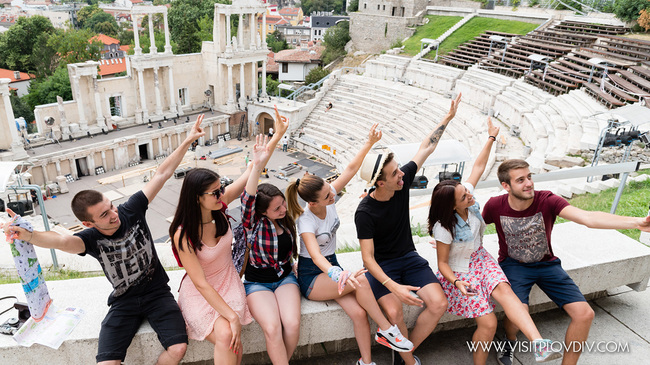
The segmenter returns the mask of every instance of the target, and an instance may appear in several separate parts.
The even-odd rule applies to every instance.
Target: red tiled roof
[[[102,76],[111,75],[121,72],[126,71],[126,65],[125,58],[117,58],[119,59],[101,60],[99,62],[100,64],[98,73]]]
[[[293,16],[297,16],[299,14],[300,8],[283,8],[278,11],[281,15]]]
[[[0,68],[0,78],[7,78],[12,80],[10,82],[29,80],[31,78],[29,74],[22,72],[20,72],[20,79],[16,79],[14,76],[14,71]]]
[[[131,48],[133,46],[129,45],[122,45],[118,48],[121,50],[125,52],[128,52]]]
[[[269,74],[269,73],[276,74],[279,72],[279,64],[275,62],[275,53],[271,51],[267,54],[267,62],[266,73]],[[261,67],[257,69],[260,73],[261,71]]]
[[[133,3],[131,4],[136,4],[143,3],[143,0],[129,0]]]
[[[288,22],[284,17],[276,15],[266,15],[266,20],[267,24],[269,24],[274,25],[272,24],[278,25],[288,23]],[[263,20],[261,15],[258,19],[258,23],[262,23]]]
[[[319,46],[315,46],[303,51],[301,48],[283,50],[279,52],[275,55],[275,62],[279,63],[283,62],[290,63],[319,63],[324,47]]]
[[[93,40],[97,40],[101,41],[104,45],[117,44],[121,43],[116,39],[100,33],[95,36],[90,39]]]

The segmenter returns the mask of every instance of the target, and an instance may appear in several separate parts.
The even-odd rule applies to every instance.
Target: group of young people
[[[239,364],[243,355],[242,327],[255,319],[262,329],[272,364],[287,364],[298,344],[301,314],[300,307],[301,295],[311,300],[335,300],[351,318],[361,357],[356,364],[373,364],[371,353],[372,335],[368,315],[379,326],[373,340],[394,350],[394,364],[421,364],[413,352],[432,332],[445,311],[476,320],[477,328],[471,341],[488,343],[494,338],[497,323],[492,298],[501,304],[506,314],[505,327],[510,350],[498,355],[501,364],[511,365],[515,338],[520,329],[533,344],[536,361],[547,361],[563,356],[550,348],[548,339],[543,339],[527,311],[528,294],[535,283],[572,318],[564,342],[586,341],[594,312],[552,252],[550,235],[556,215],[595,228],[634,228],[650,231],[650,218],[636,218],[579,210],[548,191],[535,191],[527,163],[521,160],[507,160],[499,166],[498,177],[507,194],[489,199],[482,214],[471,193],[485,169],[491,148],[500,130],[488,120],[489,137],[465,183],[442,181],[433,190],[428,220],[430,233],[436,241],[438,272],[434,273],[427,260],[418,255],[410,233],[409,188],[419,168],[435,149],[448,123],[455,117],[462,95],[453,99],[448,114],[424,140],[412,160],[400,167],[392,153],[375,155],[368,152],[383,135],[374,124],[364,145],[334,182],[308,174],[290,183],[285,193],[270,183],[259,184],[260,176],[290,122],[276,111],[273,135],[257,137],[246,170],[236,181],[224,188],[216,172],[198,167],[187,173],[181,189],[177,209],[169,230],[174,252],[186,271],[176,302],[167,283],[169,279],[161,266],[145,216],[148,206],[178,166],[192,142],[204,135],[201,115],[181,145],[159,166],[152,180],[117,208],[102,193],[87,189],[75,195],[71,205],[75,215],[87,229],[68,237],[54,232],[30,231],[6,224],[3,228],[14,237],[40,246],[93,257],[99,261],[114,290],[108,298],[109,311],[101,325],[97,362],[101,364],[120,364],[142,320],[147,318],[165,350],[158,359],[157,364],[178,364],[186,352],[188,339],[207,340],[214,344],[214,364]],[[361,200],[354,218],[365,268],[352,272],[341,267],[336,256],[336,232],[340,225],[334,199],[357,173],[373,187]],[[248,247],[242,281],[232,259],[233,231],[226,206],[241,198],[241,222]],[[498,263],[481,245],[485,224],[495,223],[500,246]],[[404,321],[402,304],[423,307],[410,334]],[[488,353],[480,347],[473,354],[474,364],[486,364]],[[579,353],[564,352],[564,364],[577,363]]]

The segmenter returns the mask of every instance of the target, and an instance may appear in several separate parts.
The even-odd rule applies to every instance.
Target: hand
[[[462,93],[459,93],[454,101],[453,99],[449,111],[447,115],[450,119],[453,119],[455,116],[459,105],[461,100]]]
[[[648,216],[644,218],[640,218],[640,221],[638,229],[644,232],[650,232],[650,215],[648,215]],[[8,211],[10,210],[8,209],[7,209]]]
[[[0,226],[5,233],[7,243],[11,242],[15,239],[26,241],[30,240],[33,236],[33,232],[30,232],[23,228],[13,225],[14,221],[17,216],[11,209],[7,208],[6,210],[9,215],[11,219]]]
[[[280,115],[276,105],[274,105],[275,112],[275,116],[274,127],[275,131],[281,135],[283,135],[287,130],[289,126],[289,122],[286,117]]]
[[[467,291],[467,287],[468,289],[471,285],[471,284],[465,281],[459,281],[461,280],[457,281],[456,282],[456,287],[460,290],[463,295],[467,296],[471,296],[478,295],[475,293],[471,293]]]
[[[229,347],[235,354],[239,354],[243,352],[243,347],[241,341],[241,325],[239,317],[235,315],[236,318],[229,320],[230,327],[232,334],[231,342]]]
[[[364,268],[363,268],[350,275],[346,281],[346,285],[350,285],[355,291],[358,287],[362,287],[360,283],[357,279],[357,277],[366,273],[368,271]]]
[[[429,243],[431,244],[432,248],[436,249],[437,247],[437,240],[433,239],[435,240],[431,240]]]
[[[492,122],[490,117],[489,116],[487,120],[488,128],[488,135],[496,137],[498,135],[500,128],[501,127],[495,126],[494,126]]]
[[[263,168],[262,163],[267,160],[270,155],[271,151],[269,151],[268,146],[268,136],[258,135],[256,137],[256,142],[253,148],[253,153],[252,162],[257,166],[259,166],[260,170]]]
[[[368,141],[372,146],[382,138],[382,131],[377,131],[376,128],[378,127],[378,123],[374,123],[370,129],[368,137]]]
[[[422,307],[424,302],[420,299],[414,296],[411,291],[416,292],[421,288],[407,285],[401,285],[391,280],[389,283],[391,292],[397,296],[400,301],[408,305],[412,305]]]
[[[205,135],[205,132],[201,127],[202,122],[204,118],[204,114],[200,114],[197,120],[190,131],[188,132],[187,139],[189,139],[193,141]]]

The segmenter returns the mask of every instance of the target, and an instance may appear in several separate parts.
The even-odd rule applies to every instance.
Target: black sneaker
[[[506,340],[502,342],[504,345],[502,349],[497,356],[498,363],[501,365],[512,365],[514,356],[514,348],[516,341],[506,339]]]

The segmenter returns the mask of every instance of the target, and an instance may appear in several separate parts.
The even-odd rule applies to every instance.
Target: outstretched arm
[[[206,134],[200,126],[203,120],[204,116],[203,114],[198,117],[196,122],[188,133],[186,139],[175,149],[171,155],[166,158],[158,168],[154,176],[145,186],[142,190],[150,203],[162,188],[165,183],[173,174],[176,169],[179,165],[192,142]]]
[[[340,176],[335,180],[331,184],[338,194],[358,171],[365,157],[375,143],[380,140],[382,136],[382,132],[376,130],[378,123],[374,123],[370,129],[368,139],[357,154],[347,166]]]
[[[650,216],[644,217],[637,217],[621,216],[599,211],[586,211],[570,205],[564,208],[559,214],[560,217],[586,226],[590,228],[605,229],[638,229],[646,232],[650,232]]]
[[[418,170],[421,168],[424,162],[433,152],[437,146],[446,127],[451,120],[455,117],[461,98],[462,93],[459,93],[455,100],[452,101],[449,111],[440,123],[436,127],[423,141],[418,151],[412,160],[416,163]]]
[[[77,254],[85,252],[85,246],[83,241],[80,237],[69,235],[63,235],[53,231],[36,231],[30,232],[23,228],[17,226],[11,225],[13,220],[9,222],[5,222],[2,226],[3,231],[8,235],[8,239],[17,239],[31,243],[36,246],[51,249],[58,249],[62,251],[74,254]],[[13,218],[15,214],[11,209],[7,209],[7,213]]]
[[[471,173],[469,177],[466,181],[475,187],[479,180],[485,170],[492,146],[495,141],[500,129],[499,127],[494,126],[489,116],[487,121],[488,125],[488,134],[489,136],[487,141],[483,148],[477,157],[474,163]]]
[[[251,172],[253,168],[253,163],[249,163],[244,173],[231,184],[226,187],[225,189],[223,201],[228,205],[236,199],[240,197],[245,187]]]

